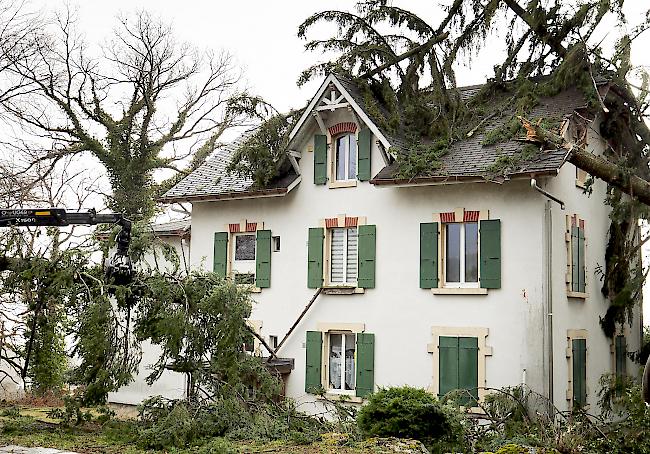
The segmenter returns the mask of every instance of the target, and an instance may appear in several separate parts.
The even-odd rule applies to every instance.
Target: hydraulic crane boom
[[[124,285],[131,281],[133,273],[132,265],[128,253],[131,236],[131,222],[121,214],[115,213],[98,214],[93,208],[87,211],[71,212],[61,208],[46,208],[42,209],[12,209],[0,210],[0,227],[19,226],[57,226],[111,224],[119,225],[121,229],[116,238],[116,253],[110,258],[106,271],[107,277],[112,278],[117,285]]]

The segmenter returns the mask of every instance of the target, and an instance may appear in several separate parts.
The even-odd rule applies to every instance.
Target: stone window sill
[[[338,286],[330,285],[323,287],[323,293],[333,295],[341,295],[358,294],[362,294],[366,292],[364,288],[345,286]]]
[[[357,180],[350,180],[338,181],[334,180],[329,182],[329,187],[330,189],[343,188],[356,187],[357,185]]]
[[[431,291],[433,294],[442,295],[487,295],[489,289],[481,288],[448,288],[442,287],[440,288],[432,288]]]
[[[317,396],[317,400],[321,400],[340,401],[352,403],[356,403],[360,404],[363,403],[364,398],[353,395],[333,393],[325,393],[325,396]]]
[[[582,299],[584,300],[588,298],[589,294],[584,292],[579,292],[567,291],[567,297],[570,298]]]

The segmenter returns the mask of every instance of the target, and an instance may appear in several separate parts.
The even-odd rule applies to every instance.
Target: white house
[[[441,167],[425,178],[399,179],[393,152],[404,144],[377,125],[364,109],[364,98],[353,82],[331,74],[326,78],[292,131],[288,152],[293,168],[263,190],[224,171],[237,143],[223,149],[164,196],[167,203],[192,202],[190,265],[206,268],[254,287],[255,304],[250,322],[273,348],[283,341],[277,356],[293,361],[293,369],[286,377],[286,394],[300,402],[302,410],[317,411],[321,405],[314,389],[323,388],[333,399],[341,395],[358,402],[378,387],[408,385],[427,388],[439,395],[456,388],[468,389],[475,399],[483,399],[488,390],[522,383],[551,398],[559,409],[570,409],[574,403],[595,406],[599,377],[604,373],[634,369],[624,352],[638,349],[642,323],[638,310],[632,323],[613,340],[606,337],[598,323],[609,304],[601,294],[597,271],[604,263],[609,223],[607,207],[603,203],[607,185],[596,180],[591,197],[583,192],[585,175],[567,162],[565,150],[543,151],[517,164],[499,183],[489,182],[484,175],[503,156],[519,156],[523,143],[515,141],[483,146],[484,131],[454,144],[441,161]],[[586,104],[579,91],[569,90],[542,100],[530,115],[564,117],[564,135],[576,134],[572,116]],[[596,154],[604,148],[594,121],[586,132],[588,147]],[[460,88],[462,99],[470,98],[480,87]],[[497,116],[485,129],[495,128],[505,120]]]
[[[145,341],[142,345],[142,356],[139,369],[133,381],[116,392],[109,393],[109,402],[116,404],[137,405],[145,398],[157,395],[162,395],[171,399],[179,399],[185,397],[187,388],[186,377],[182,374],[171,371],[164,371],[158,380],[151,385],[147,385],[146,378],[152,373],[152,368],[157,362],[161,353],[160,348]],[[163,241],[174,248],[179,261],[179,271],[183,273],[190,268],[190,220],[177,220],[152,225],[152,232],[158,240]],[[143,260],[143,268],[156,269],[162,271],[173,271],[173,264],[165,259],[159,248],[154,248],[154,253],[148,253]]]

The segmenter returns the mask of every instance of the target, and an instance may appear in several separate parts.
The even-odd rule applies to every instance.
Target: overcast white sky
[[[319,55],[303,51],[304,41],[297,38],[298,25],[311,14],[326,9],[352,10],[357,0],[286,0],[282,1],[252,0],[219,1],[211,0],[143,0],[77,1],[71,0],[70,4],[78,9],[79,25],[89,41],[101,43],[109,36],[115,24],[115,16],[141,9],[154,13],[173,25],[175,34],[178,38],[204,48],[228,50],[245,70],[245,74],[252,91],[264,97],[281,111],[293,107],[302,107],[315,90],[317,82],[298,88],[295,83],[301,71],[319,60]],[[458,84],[465,85],[480,83],[493,74],[492,69],[504,47],[502,40],[494,36],[478,58],[473,61],[470,67],[458,68]],[[393,0],[395,5],[414,12],[432,24],[439,23],[443,14],[439,0]],[[633,58],[634,64],[650,64],[650,32],[636,42]],[[647,0],[627,0],[626,11],[631,25],[642,19],[642,14],[650,5]],[[61,8],[61,0],[31,0],[36,5],[42,5],[48,9]]]
[[[85,35],[88,42],[100,44],[107,40],[116,24],[115,16],[142,9],[158,15],[163,21],[173,24],[175,37],[201,48],[228,51],[244,70],[247,83],[252,93],[260,95],[281,111],[302,107],[313,94],[320,82],[316,81],[299,88],[296,81],[301,71],[320,60],[318,54],[304,52],[304,42],[297,37],[298,25],[311,14],[326,9],[353,10],[356,0],[286,0],[282,1],[250,0],[219,1],[215,0],[112,0],[108,1],[88,0],[70,0],[70,5],[77,9],[79,28]],[[500,36],[492,36],[478,57],[469,66],[457,68],[458,85],[480,84],[493,75],[493,67],[505,47]],[[393,0],[395,5],[414,12],[431,24],[439,23],[443,14],[439,0]],[[634,42],[632,64],[650,66],[650,31]],[[649,0],[626,0],[625,11],[631,28],[641,21],[650,4]],[[33,6],[54,10],[63,6],[61,0],[30,0]],[[650,302],[645,307],[645,319],[650,322]],[[331,31],[320,29],[322,38],[331,36]],[[606,38],[612,38],[618,34],[601,30]]]

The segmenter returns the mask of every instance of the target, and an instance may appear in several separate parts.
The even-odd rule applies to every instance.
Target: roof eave
[[[432,177],[409,179],[373,179],[369,182],[376,186],[407,187],[414,186],[449,185],[453,184],[472,183],[486,183],[495,182],[480,176],[442,176],[438,177]],[[557,176],[559,169],[551,170],[531,172],[524,172],[515,174],[511,174],[506,177],[504,181],[544,177],[547,176]]]
[[[276,188],[272,189],[255,191],[235,192],[216,194],[188,196],[165,197],[158,200],[162,203],[197,202],[219,201],[226,200],[248,199],[251,198],[279,197],[286,195],[288,191],[287,188]]]
[[[283,197],[301,182],[301,177],[297,176],[287,187],[279,188],[265,189],[253,191],[245,191],[216,194],[192,195],[163,197],[157,200],[162,203],[199,202],[208,202],[228,200],[234,200],[256,198]]]

